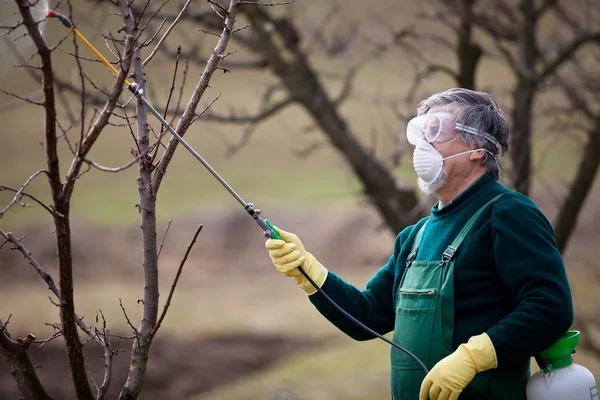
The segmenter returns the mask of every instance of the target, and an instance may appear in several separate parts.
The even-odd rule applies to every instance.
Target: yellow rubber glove
[[[427,400],[427,395],[432,400],[456,400],[465,387],[470,383],[478,372],[482,372],[497,367],[497,360],[494,346],[487,334],[483,334],[471,337],[468,342],[459,346],[456,351],[438,362],[430,371],[425,378],[421,386],[420,395],[419,400]]]
[[[287,276],[295,279],[297,283],[309,296],[317,292],[316,288],[304,277],[298,269],[300,265],[312,280],[321,288],[327,277],[328,271],[312,254],[306,251],[298,236],[275,227],[279,233],[282,240],[267,239],[265,246],[269,251],[269,255],[273,263],[279,272]]]

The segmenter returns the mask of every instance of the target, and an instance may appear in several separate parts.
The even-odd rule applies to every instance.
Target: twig
[[[35,105],[44,107],[45,106],[43,102],[39,102],[22,97],[13,93],[8,92],[4,90],[0,89],[0,93],[10,96],[22,101]]]
[[[199,114],[195,115],[194,120],[193,118],[192,123],[197,119],[204,115],[216,101],[220,98],[221,94],[220,92],[201,112]]]
[[[162,29],[167,20],[167,18],[163,18],[157,30],[154,34],[143,43],[139,46],[143,48],[151,44]]]
[[[39,348],[43,347],[44,345],[57,338],[63,335],[61,331],[56,331],[58,332],[54,332],[51,336],[46,339],[40,340],[35,340],[34,343],[39,344]]]
[[[229,12],[229,11],[222,6],[216,2],[211,0],[207,0],[211,7],[219,17],[221,17],[224,21]],[[222,15],[218,12],[216,8],[220,9],[224,14],[225,15]]]
[[[49,172],[45,169],[41,169],[37,171],[26,180],[17,191],[12,200],[5,208],[0,211],[0,218],[15,204],[20,201],[20,199],[22,196],[24,189],[30,184],[32,180],[40,174],[45,173]]]
[[[198,29],[199,32],[202,32],[208,34],[213,35],[220,38],[221,36],[222,35],[203,29]]]
[[[161,324],[165,317],[169,307],[177,284],[183,268],[200,232],[202,231],[203,225],[200,225],[196,231],[193,237],[191,242],[188,247],[180,264],[171,288],[164,307],[161,315],[157,323],[150,333],[150,338],[154,337],[161,325]]]
[[[290,4],[295,2],[295,0],[290,0],[285,2],[267,3],[258,2],[246,1],[242,1],[238,4],[240,5],[253,5],[270,7],[274,6],[285,5]]]
[[[139,26],[139,22],[140,23],[151,1],[152,0],[147,0],[144,5],[141,12],[140,11],[139,16],[136,22],[135,23],[135,28],[136,30]]]
[[[135,144],[136,144],[137,150],[137,154],[140,158],[142,156],[142,152],[140,148],[139,143],[132,129],[131,124],[127,115],[126,108],[123,108],[123,109],[129,130]],[[145,159],[141,159],[142,164],[144,160]]]
[[[243,26],[235,29],[231,32],[234,33],[235,33],[243,30],[248,28],[249,26],[250,28],[250,24],[247,24]]]
[[[181,46],[178,46],[177,51],[174,71],[172,80],[172,84],[169,93],[163,116],[163,119],[167,120],[166,119],[173,92],[175,88],[175,85],[178,67],[181,53]],[[159,150],[159,146],[157,146],[153,155],[150,162],[153,164]],[[165,131],[165,126],[161,124],[160,138],[162,138],[162,135]],[[158,138],[157,143],[162,144]]]
[[[55,211],[46,205],[38,199],[30,194],[26,192],[22,192],[21,195],[23,197],[27,197],[31,199],[40,205],[45,209],[52,215],[56,215],[56,211]],[[6,190],[14,192],[16,192],[19,190],[5,186],[0,186],[0,191]]]
[[[121,297],[120,299],[119,297],[119,302],[124,315],[128,324],[132,329],[133,330],[136,337],[139,341],[138,335],[138,331],[135,327],[131,322],[122,303]]]
[[[179,13],[175,19],[167,29],[149,56],[143,61],[142,65],[144,66],[153,58],[163,42],[168,36],[175,26],[179,21],[181,17],[186,10],[191,1],[192,0],[187,0]]]
[[[95,162],[95,161],[87,159],[84,160],[87,164],[99,170],[104,172],[117,173],[127,169],[136,164],[140,158],[139,154],[138,156],[137,156],[126,164],[123,165],[119,167],[106,167]]]
[[[8,325],[12,316],[12,312],[7,319],[5,323],[2,323],[1,319],[0,322],[0,333],[1,333],[6,330],[6,328]]]
[[[12,232],[6,232],[0,228],[0,236],[1,236],[8,241],[14,244],[15,249],[19,250],[28,261],[30,265],[32,265],[36,271],[45,282],[57,298],[60,299],[60,293],[52,277],[42,269],[41,265],[35,259],[32,254]],[[84,322],[82,318],[75,314],[75,321],[80,328],[93,339],[102,344],[102,342],[98,336],[94,334],[91,328]]]
[[[169,220],[169,222],[164,234],[161,240],[157,256],[157,260],[158,260],[162,251],[164,244],[164,242],[171,226],[172,222],[172,220]]]
[[[114,353],[111,346],[110,337],[110,332],[106,325],[106,320],[102,311],[100,309],[99,312],[101,314],[103,322],[102,335],[103,339],[104,355],[104,374],[103,381],[98,391],[97,396],[97,400],[103,400],[105,397],[111,382],[112,376],[113,357]]]

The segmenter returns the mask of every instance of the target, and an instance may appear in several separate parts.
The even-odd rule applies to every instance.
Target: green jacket
[[[435,204],[430,215],[417,223],[404,229],[396,238],[393,253],[387,264],[377,272],[362,291],[344,281],[331,271],[322,288],[337,303],[356,318],[380,334],[386,334],[394,329],[396,295],[407,257],[417,231],[427,219],[429,224],[423,236],[417,260],[440,260],[443,252],[469,218],[483,205],[498,194],[502,194],[491,211],[483,214],[476,223],[455,256],[455,297],[453,349],[473,336],[486,332],[495,346],[499,368],[524,361],[555,343],[570,327],[573,321],[573,310],[571,294],[562,258],[555,243],[552,226],[534,203],[525,196],[507,189],[488,175],[484,176],[441,210]],[[359,328],[333,308],[319,293],[309,297],[320,313],[341,330],[356,340],[370,340],[373,336]]]

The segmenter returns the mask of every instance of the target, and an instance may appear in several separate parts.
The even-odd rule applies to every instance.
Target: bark
[[[156,323],[158,312],[159,291],[158,272],[158,253],[156,227],[156,197],[152,187],[152,166],[147,157],[143,157],[138,163],[137,187],[139,195],[138,209],[141,217],[142,251],[142,263],[144,278],[143,312],[141,322],[133,345],[128,378],[120,393],[120,399],[135,399],[139,394],[143,385],[151,342],[150,332]],[[150,146],[149,130],[147,109],[142,101],[138,99],[136,104],[137,138],[139,149],[142,154],[146,153]],[[133,79],[138,85],[145,94],[145,82],[143,63],[140,52],[140,46],[137,40],[134,44],[132,60]],[[138,37],[139,31],[126,1],[119,1],[120,9],[126,32],[129,36]]]
[[[341,116],[335,103],[329,98],[310,63],[299,47],[300,36],[290,22],[285,19],[273,20],[263,8],[253,7],[246,7],[242,10],[248,17],[257,37],[252,43],[267,61],[270,69],[276,74],[288,91],[290,96],[300,103],[316,122],[327,137],[332,146],[342,154],[364,186],[365,193],[374,204],[386,223],[394,232],[398,232],[421,217],[418,199],[413,189],[407,190],[398,188],[393,177],[380,163],[363,148],[346,122]],[[278,47],[272,34],[266,31],[266,26],[274,26],[284,44],[285,48]],[[291,53],[291,58],[287,53]]]
[[[23,400],[52,400],[53,398],[48,394],[37,376],[35,368],[30,359],[27,351],[28,345],[26,342],[13,341],[8,335],[5,325],[0,320],[0,353],[7,365],[11,374],[15,380]]]

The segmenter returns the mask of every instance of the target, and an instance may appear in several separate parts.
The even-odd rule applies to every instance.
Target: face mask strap
[[[481,132],[474,128],[465,125],[461,123],[456,123],[456,129],[465,132],[475,135],[483,136],[487,140],[494,144],[497,149],[497,154],[495,155],[490,152],[486,150],[491,155],[496,158],[500,158],[502,155],[502,148],[499,142],[491,135],[485,132]]]
[[[478,151],[484,151],[493,156],[494,156],[491,152],[485,149],[481,148],[482,149],[477,149],[465,151],[460,153],[443,158],[442,157],[442,161],[456,157],[462,155],[475,152]]]

